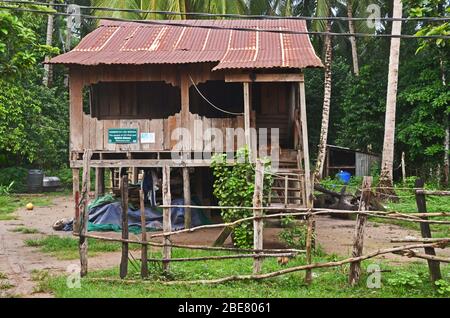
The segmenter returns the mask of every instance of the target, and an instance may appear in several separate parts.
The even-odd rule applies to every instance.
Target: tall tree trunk
[[[51,46],[53,41],[53,32],[54,18],[53,14],[49,14],[48,17],[46,36],[46,45]],[[43,85],[47,86],[47,87],[51,86],[53,74],[52,74],[53,69],[51,64],[44,64],[44,68]],[[50,59],[49,55],[45,57],[45,62],[48,62]],[[55,1],[51,0],[48,5],[52,5]]]
[[[396,109],[399,64],[400,44],[400,37],[393,37],[391,40],[389,69],[385,121],[385,128],[383,149],[380,179],[380,190],[386,190],[381,187],[393,187],[393,167],[394,153],[395,131]],[[394,0],[393,18],[402,18],[402,4],[401,0]],[[392,35],[400,35],[401,33],[402,21],[394,21],[392,27]],[[383,191],[387,193],[395,193],[389,189],[387,189],[389,191]]]
[[[353,70],[355,75],[359,77],[359,63],[358,59],[357,46],[356,37],[354,36],[350,36],[350,41],[352,54]],[[353,1],[349,0],[347,2],[347,12],[349,20],[348,21],[349,27],[349,31],[351,34],[355,34],[355,30],[354,21],[350,19],[354,18],[353,17],[353,11],[352,2]]]
[[[445,130],[444,149],[443,172],[443,185],[446,187],[450,186],[449,185],[449,179],[450,165],[449,161],[450,145],[450,130],[449,123],[450,125],[449,115],[447,114],[444,119]],[[441,78],[443,86],[445,87],[447,86],[445,68],[444,62],[441,56],[440,61]]]
[[[332,74],[331,66],[332,60],[332,40],[330,35],[326,35],[325,40],[325,62],[324,60],[325,67],[324,90],[323,108],[320,139],[318,153],[314,175],[315,182],[322,178],[325,159],[328,133],[329,120],[330,106],[331,102]],[[328,20],[326,30],[327,33],[331,32],[331,20]]]

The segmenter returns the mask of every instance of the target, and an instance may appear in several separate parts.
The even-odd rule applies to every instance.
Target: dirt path
[[[10,221],[0,221],[0,272],[6,274],[8,281],[13,287],[6,290],[0,290],[0,296],[45,297],[51,297],[51,295],[33,292],[36,283],[32,279],[32,272],[36,270],[47,270],[52,273],[62,273],[66,272],[68,266],[72,264],[78,264],[78,260],[59,260],[46,254],[40,252],[35,248],[26,246],[23,240],[31,238],[37,238],[48,235],[70,236],[70,233],[54,231],[51,227],[54,221],[72,215],[72,205],[70,197],[57,197],[51,206],[45,207],[36,207],[32,212],[22,209],[16,212],[18,219]],[[89,264],[90,268],[95,269],[107,267],[111,267],[117,264],[120,257],[120,253],[109,253],[89,258]],[[39,234],[24,234],[11,231],[18,227],[24,227],[38,229],[41,233]]]
[[[51,227],[54,222],[59,219],[72,216],[72,203],[70,197],[56,197],[50,207],[37,207],[32,212],[21,209],[15,213],[19,219],[10,221],[0,221],[0,273],[6,274],[8,282],[14,286],[6,290],[0,290],[0,296],[51,297],[51,295],[32,292],[36,284],[32,279],[32,271],[37,270],[47,270],[54,274],[62,274],[66,272],[68,266],[72,264],[78,264],[78,260],[60,260],[40,252],[36,248],[28,247],[23,243],[26,238],[37,238],[46,235],[71,236],[71,233],[53,231]],[[343,220],[326,217],[319,217],[316,222],[317,236],[317,241],[322,247],[326,253],[333,253],[343,257],[351,255],[351,245],[355,222],[351,220]],[[420,237],[420,233],[393,225],[369,223],[366,232],[364,250],[371,251],[392,246],[388,241],[392,238],[404,238],[408,236]],[[188,244],[212,244],[219,234],[220,229],[211,229],[188,234],[184,234],[174,238],[174,242]],[[89,270],[118,266],[120,260],[120,253],[105,253],[89,259]],[[276,248],[281,246],[277,239],[279,229],[266,228],[264,235],[266,248]],[[24,234],[11,231],[22,226],[39,230],[41,234]],[[385,255],[380,257],[395,263],[408,262],[413,261],[394,255]],[[440,254],[450,256],[450,250],[445,252],[439,251]],[[119,233],[109,233],[111,237]],[[0,283],[5,282],[4,278]]]

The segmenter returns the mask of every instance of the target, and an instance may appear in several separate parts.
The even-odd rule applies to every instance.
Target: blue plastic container
[[[351,173],[350,173],[346,171],[342,171],[342,170],[336,175],[337,177],[337,178],[343,182],[345,183],[343,184],[348,184],[350,181],[351,177]]]

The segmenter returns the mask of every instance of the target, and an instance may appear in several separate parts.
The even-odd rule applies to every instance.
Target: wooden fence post
[[[312,247],[314,232],[314,218],[311,214],[306,217],[307,221],[307,225],[306,244],[305,248],[306,250],[306,260],[307,264],[311,264],[312,262]],[[309,269],[305,271],[305,278],[304,280],[306,284],[311,284],[312,280],[312,271],[313,270]]]
[[[191,205],[191,198],[190,181],[189,168],[187,167],[183,167],[182,169],[183,181],[183,189],[184,201],[184,205],[188,206]],[[191,214],[191,207],[187,207],[183,210],[185,210],[184,214],[185,228],[190,229],[192,224],[191,219],[192,219]]]
[[[80,180],[79,175],[80,173],[80,169],[76,168],[74,168],[73,170],[72,168],[73,189],[74,211],[74,215],[73,232],[75,233],[79,233],[80,215]]]
[[[139,192],[140,205],[141,219],[141,238],[142,242],[146,242],[147,240],[146,229],[146,216],[145,212],[144,193],[142,189],[140,189]],[[148,266],[147,257],[148,247],[146,244],[142,244],[141,249],[141,277],[144,278],[148,277]]]
[[[88,241],[86,237],[89,217],[89,213],[88,206],[89,202],[90,180],[90,161],[92,154],[92,150],[88,149],[84,151],[83,160],[83,167],[82,188],[82,192],[80,206],[80,216],[78,225],[80,230],[79,246],[80,262],[81,268],[80,275],[83,277],[87,275],[88,269],[88,261],[87,257],[88,247]]]
[[[440,268],[440,262],[432,260],[427,260],[430,274],[431,281],[436,281],[442,279]],[[416,190],[416,202],[419,213],[427,213],[426,198],[424,193]],[[420,226],[421,232],[423,238],[430,238],[432,237],[429,223],[420,222]],[[434,247],[424,247],[425,254],[434,256],[436,255]],[[415,183],[415,188],[424,188],[424,181],[421,179],[417,179]],[[422,217],[422,219],[427,220],[427,217]]]
[[[129,237],[128,222],[128,174],[125,172],[121,177],[121,189],[122,211],[122,239],[127,241]],[[127,275],[128,271],[128,261],[129,247],[127,242],[122,242],[122,253],[120,267],[120,278],[124,279]]]
[[[254,216],[255,218],[253,222],[254,234],[254,250],[263,250],[263,219],[257,217],[263,216],[263,210],[258,209],[262,207],[263,197],[264,171],[264,167],[261,161],[256,159],[255,178],[255,186],[253,198],[253,202],[254,212]],[[262,258],[257,256],[254,258],[253,269],[253,274],[258,274],[261,272],[262,262]],[[259,251],[254,254],[260,254],[261,252]]]
[[[356,219],[355,234],[354,232],[353,246],[352,257],[357,257],[361,256],[363,252],[364,238],[365,227],[367,222],[367,215],[358,214]],[[373,178],[371,177],[365,176],[363,180],[362,187],[362,192],[358,211],[368,211],[370,203],[371,189]],[[361,262],[354,262],[350,264],[349,277],[349,284],[352,286],[358,284],[361,274]]]
[[[163,166],[163,203],[166,207],[171,205],[170,178],[170,166]],[[165,235],[163,242],[163,269],[165,273],[169,273],[170,268],[171,248],[170,235]],[[163,232],[171,232],[171,208],[163,208]]]

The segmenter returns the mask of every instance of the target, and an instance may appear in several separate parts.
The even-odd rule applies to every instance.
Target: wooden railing
[[[182,127],[180,112],[165,119],[137,119],[99,120],[84,113],[83,120],[83,145],[82,149],[91,149],[94,151],[170,151],[177,144],[178,140],[172,140],[173,134],[175,129]],[[212,151],[219,147],[228,150],[235,150],[245,143],[244,136],[242,130],[242,140],[236,137],[230,136],[231,131],[226,128],[240,128],[244,129],[244,120],[243,116],[239,116],[232,118],[209,118],[190,113],[188,123],[186,128],[190,131],[191,139],[187,150],[196,151],[201,151],[211,148]],[[135,144],[117,144],[109,143],[108,138],[108,128],[136,128],[138,131],[138,142]],[[141,133],[155,133],[155,143],[142,143],[139,137]],[[209,134],[210,128],[215,128],[221,132],[221,136],[213,135]]]

